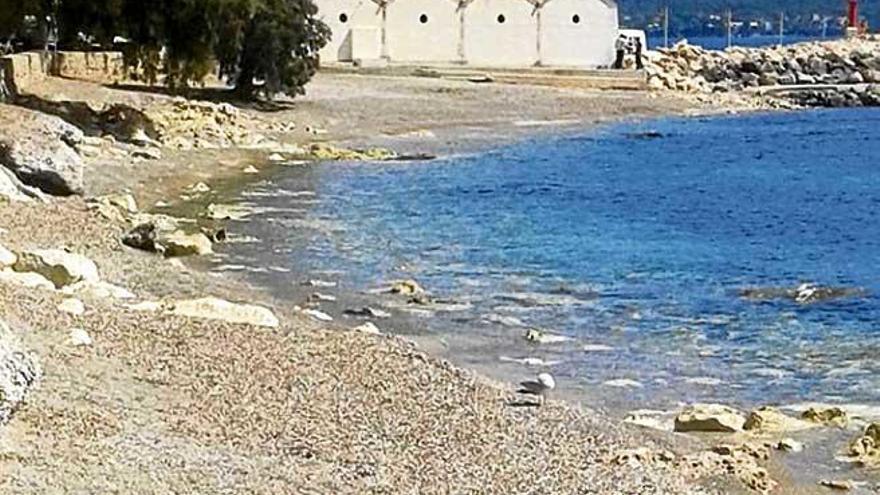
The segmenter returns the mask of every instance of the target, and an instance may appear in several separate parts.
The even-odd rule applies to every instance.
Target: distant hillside
[[[829,33],[840,31],[839,21],[845,14],[846,0],[619,0],[622,24],[628,27],[647,29],[651,27],[657,28],[662,18],[660,14],[665,6],[670,6],[670,29],[674,34],[689,35],[704,35],[721,34],[724,30],[723,16],[729,7],[733,11],[734,21],[744,22],[742,29],[756,34],[774,29],[778,22],[780,12],[785,12],[787,31],[807,34],[820,33],[824,25]],[[880,27],[880,0],[862,0],[861,13],[875,27]]]

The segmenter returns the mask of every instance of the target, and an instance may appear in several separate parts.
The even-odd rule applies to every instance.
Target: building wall
[[[548,66],[581,66],[594,67],[612,64],[614,57],[614,41],[617,36],[618,22],[618,14],[616,4],[599,0],[550,0],[541,7],[540,20],[540,42],[541,64]]]
[[[386,34],[387,52],[391,60],[405,62],[456,62],[461,60],[459,44],[461,28],[459,19],[458,2],[453,0],[394,0],[387,9],[386,20]]]
[[[551,66],[591,67],[611,65],[614,57],[613,47],[618,28],[617,6],[613,0],[544,0],[541,7],[537,8],[527,0],[473,0],[460,9],[458,0],[391,0],[384,9],[384,18],[380,7],[371,0],[317,0],[321,17],[333,33],[332,40],[321,52],[322,61],[339,61],[386,56],[393,62],[426,63],[464,62],[470,65],[488,67],[527,67],[536,65]],[[352,53],[352,31],[354,27],[361,28],[355,34],[361,33],[353,47],[362,54]],[[376,39],[379,47],[365,46],[373,44]]]
[[[532,66],[538,62],[537,41],[537,23],[534,6],[525,0],[474,0],[464,11],[464,51],[465,59],[468,64],[482,66]]]
[[[351,27],[359,27],[380,29],[382,25],[382,20],[379,6],[370,0],[318,0],[319,18],[330,28],[332,35],[330,42],[319,52],[321,59],[327,61],[353,61],[351,37]]]

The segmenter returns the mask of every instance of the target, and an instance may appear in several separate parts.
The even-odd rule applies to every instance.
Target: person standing
[[[642,57],[643,47],[642,42],[640,37],[635,37],[635,61],[637,70],[642,70],[644,67]]]
[[[613,68],[616,69],[623,69],[624,62],[624,58],[626,53],[627,43],[627,39],[624,34],[620,34],[615,43],[616,59]]]

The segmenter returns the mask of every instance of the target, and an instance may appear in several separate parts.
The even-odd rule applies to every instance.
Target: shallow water
[[[570,388],[582,391],[590,405],[619,411],[636,407],[664,408],[698,400],[745,405],[813,401],[880,404],[880,328],[880,136],[880,112],[868,109],[695,119],[671,119],[614,126],[579,135],[533,140],[485,153],[425,163],[332,163],[306,167],[285,167],[234,197],[264,210],[233,226],[234,233],[263,241],[230,244],[218,264],[274,267],[252,275],[284,298],[304,279],[330,279],[340,282],[332,291],[366,292],[394,279],[415,277],[436,296],[456,302],[430,318],[419,319],[418,332],[438,336],[461,362],[526,374],[548,367],[515,360],[540,357]],[[738,289],[757,286],[792,287],[804,282],[865,289],[868,295],[803,305],[787,300],[755,302],[739,298]],[[537,326],[572,337],[573,342],[536,347],[523,340],[524,326]]]

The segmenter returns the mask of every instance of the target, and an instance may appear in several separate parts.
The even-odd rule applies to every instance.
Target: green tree
[[[151,83],[161,80],[171,89],[182,89],[202,82],[209,74],[216,73],[234,85],[238,93],[246,97],[271,96],[277,93],[300,94],[317,69],[317,52],[329,40],[330,30],[316,18],[317,8],[312,0],[60,0],[56,6],[52,0],[0,0],[0,20],[21,18],[25,8],[38,11],[42,17],[48,12],[57,12],[62,48],[80,48],[78,41],[81,32],[101,46],[111,46],[115,36],[121,36],[131,41],[124,48],[126,62]]]
[[[325,45],[330,36],[329,28],[316,18],[317,8],[311,0],[266,0],[254,10],[244,27],[244,31],[240,37],[240,48],[225,53],[238,55],[236,61],[226,60],[222,65],[227,70],[226,75],[234,81],[238,92],[246,96],[253,96],[257,91],[270,98],[274,93],[302,94],[305,85],[316,72],[318,64],[318,50]],[[255,79],[264,82],[260,88],[254,84]]]

